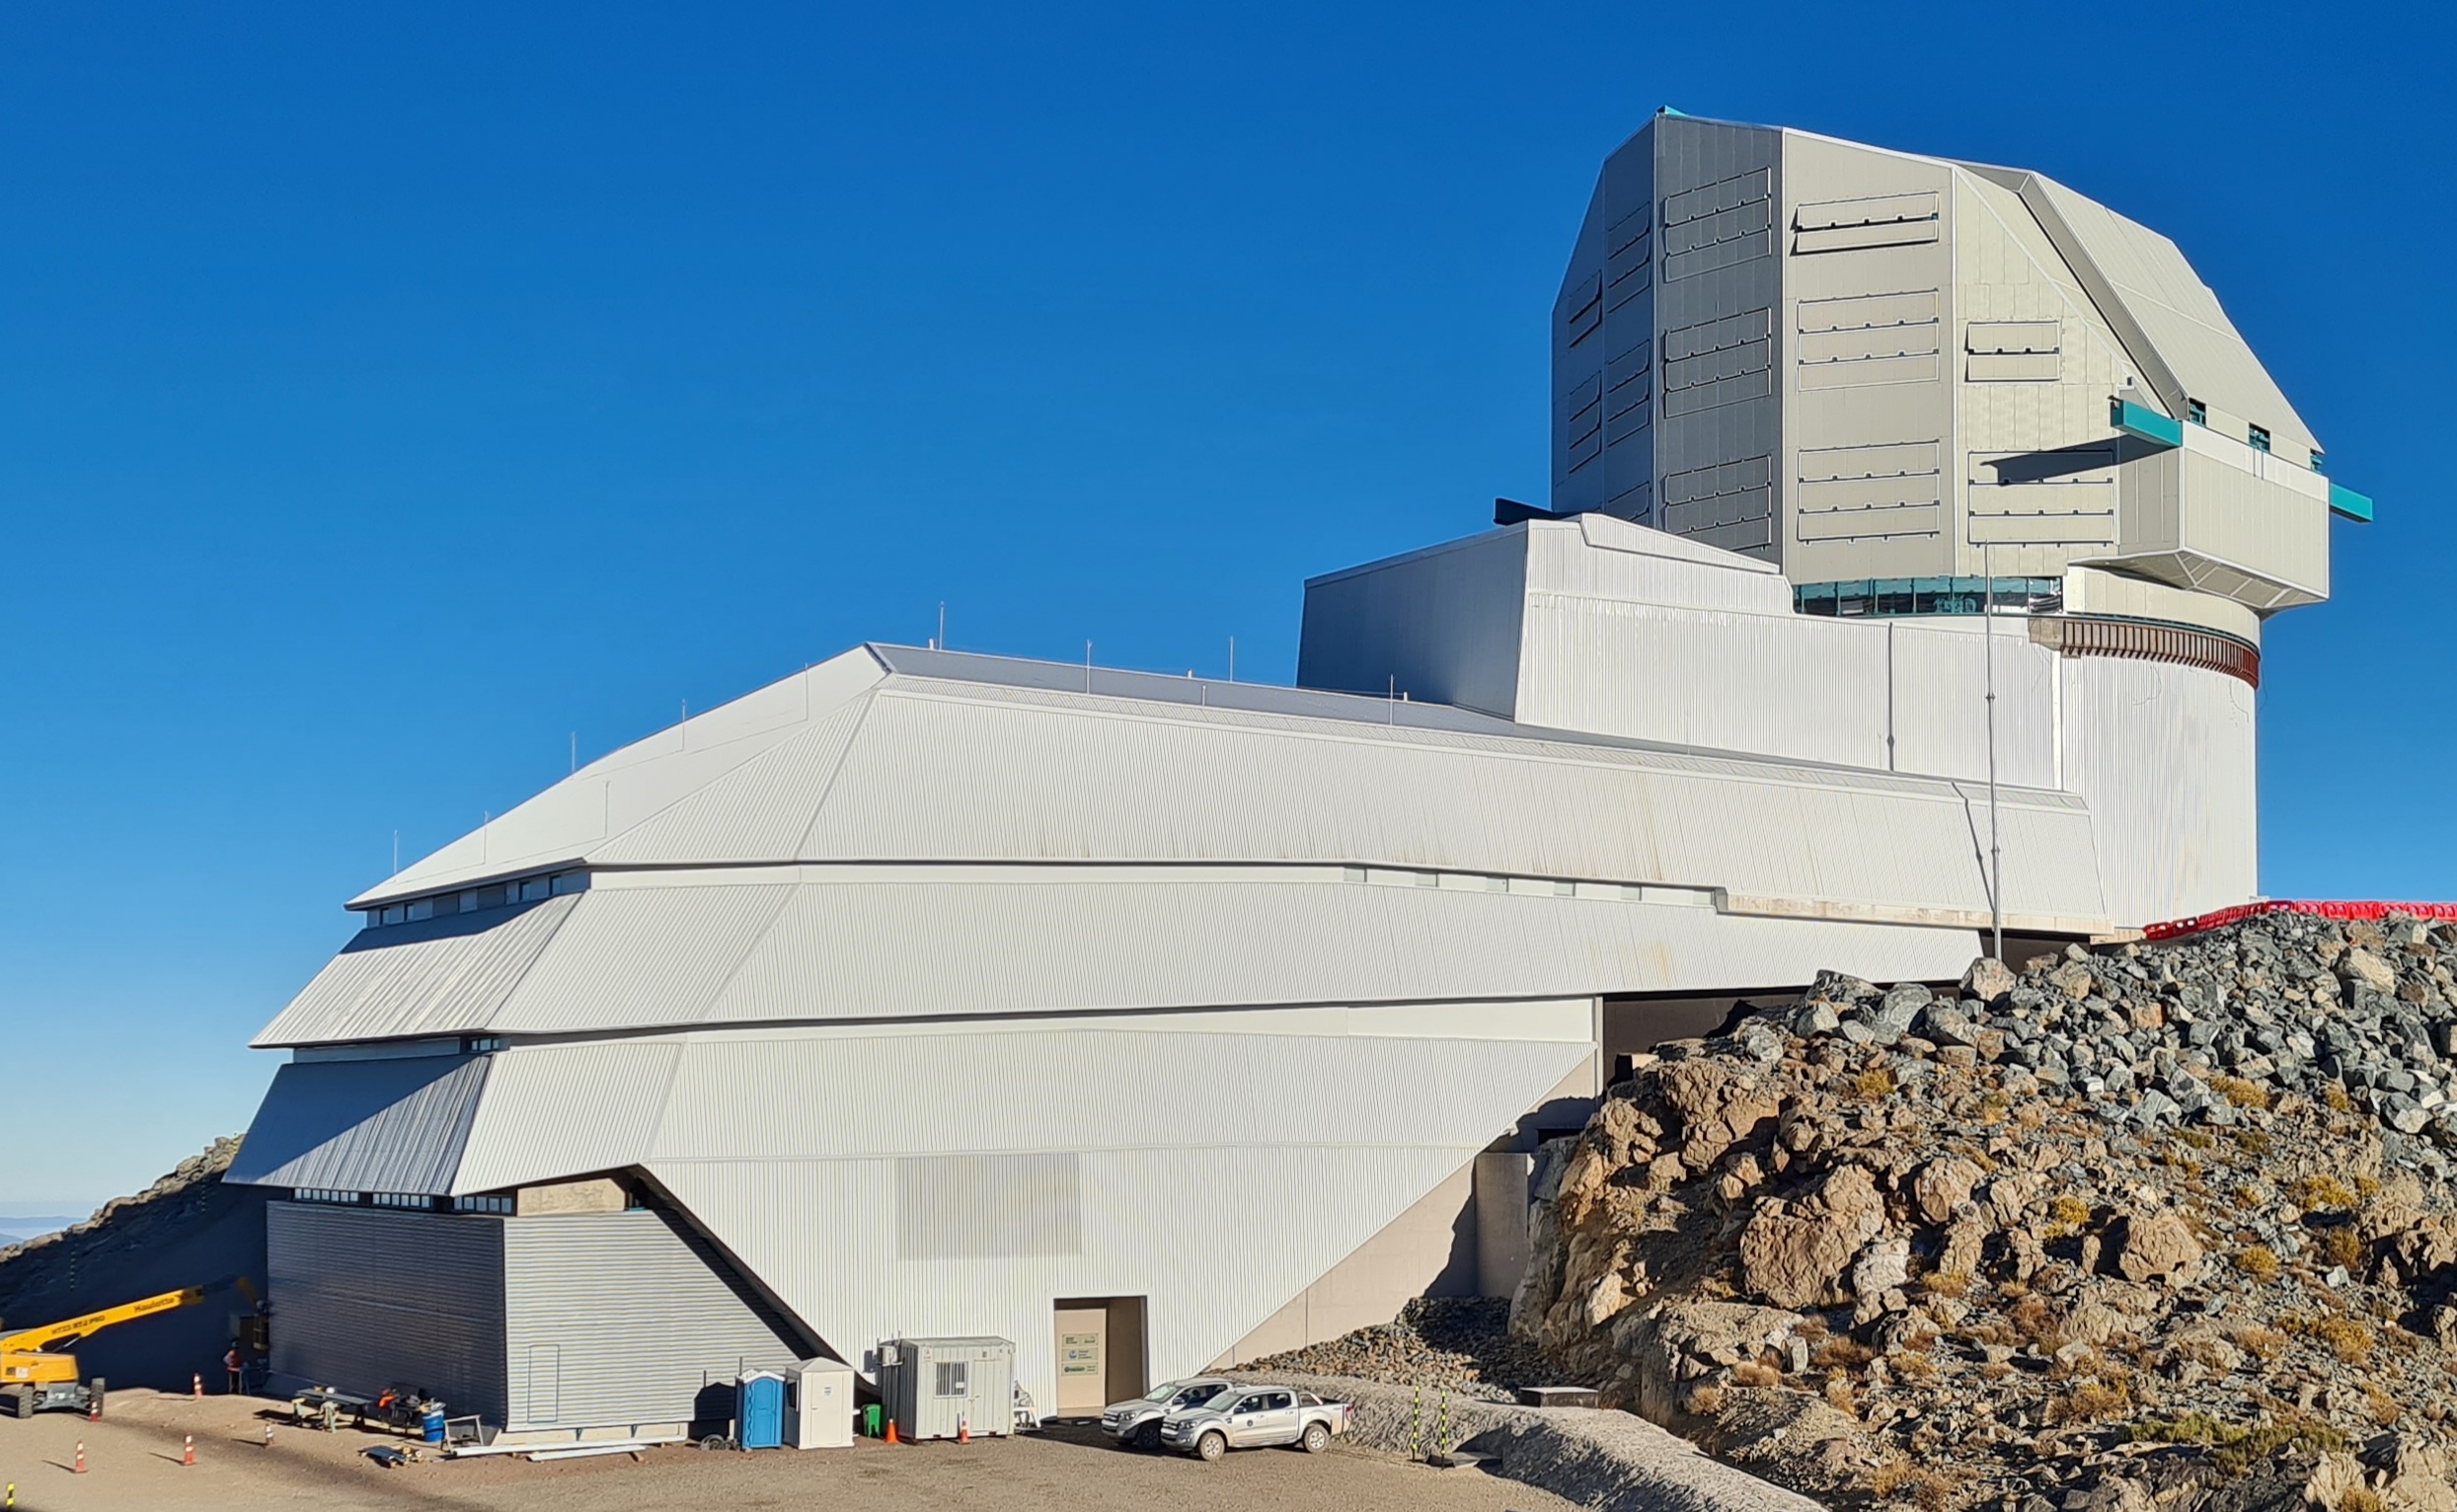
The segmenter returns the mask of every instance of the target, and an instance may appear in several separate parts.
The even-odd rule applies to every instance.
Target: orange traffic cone
[[[202,1396],[200,1373],[192,1374],[192,1399],[200,1399]]]
[[[193,1442],[192,1435],[187,1435],[184,1442],[183,1465],[191,1467],[194,1466]]]
[[[968,1416],[960,1413],[960,1425],[958,1439],[959,1445],[968,1445],[969,1441],[968,1424]]]
[[[896,1420],[891,1414],[887,1419],[884,1442],[890,1445],[894,1445],[900,1443]]]
[[[83,1444],[80,1440],[76,1445],[74,1468],[74,1474],[86,1474],[86,1462]]]
[[[98,1398],[89,1397],[89,1423],[100,1423],[102,1412],[101,1401]]]

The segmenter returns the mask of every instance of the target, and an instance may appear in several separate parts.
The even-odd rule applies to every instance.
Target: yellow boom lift
[[[99,1411],[105,1396],[105,1382],[98,1377],[89,1384],[79,1382],[76,1357],[57,1348],[115,1324],[202,1303],[207,1294],[201,1287],[165,1293],[31,1329],[0,1335],[0,1414],[25,1418],[45,1410]]]

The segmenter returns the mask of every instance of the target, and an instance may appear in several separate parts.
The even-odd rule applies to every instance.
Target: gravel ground
[[[1596,1512],[1817,1512],[1818,1503],[1709,1458],[1686,1440],[1632,1414],[1619,1410],[1524,1407],[1462,1398],[1445,1399],[1383,1383],[1292,1374],[1263,1378],[1287,1382],[1355,1404],[1351,1434],[1364,1445],[1425,1453],[1461,1450],[1490,1457],[1486,1470],[1543,1489],[1527,1495],[1559,1496]]]
[[[513,1457],[380,1470],[362,1458],[365,1447],[398,1440],[346,1431],[331,1436],[283,1425],[266,1449],[258,1400],[211,1396],[202,1401],[130,1391],[112,1395],[110,1419],[98,1425],[64,1413],[0,1422],[0,1479],[15,1483],[22,1512],[92,1512],[178,1507],[187,1512],[254,1512],[258,1509],[449,1509],[471,1512],[721,1505],[737,1508],[847,1506],[870,1512],[935,1512],[975,1507],[1014,1512],[1098,1512],[1165,1506],[1202,1512],[1570,1512],[1574,1503],[1477,1471],[1432,1472],[1394,1455],[1343,1445],[1318,1458],[1276,1449],[1235,1453],[1220,1465],[1119,1452],[1082,1428],[1001,1441],[892,1448],[866,1442],[849,1451],[720,1455],[679,1448],[653,1451],[638,1464],[622,1456],[536,1466]],[[180,1465],[182,1436],[196,1437],[197,1466]],[[79,1440],[86,1448],[90,1473],[80,1477],[69,1470]]]
[[[1515,1401],[1517,1387],[1558,1383],[1558,1374],[1532,1346],[1509,1336],[1507,1299],[1422,1299],[1409,1302],[1393,1323],[1370,1325],[1327,1341],[1244,1364],[1240,1370],[1306,1373],[1388,1383],[1493,1401]]]

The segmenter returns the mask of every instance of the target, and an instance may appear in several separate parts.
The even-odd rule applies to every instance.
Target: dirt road
[[[188,1512],[250,1512],[286,1508],[377,1512],[422,1509],[516,1512],[719,1505],[737,1508],[842,1506],[882,1512],[997,1508],[1005,1512],[1098,1512],[1165,1506],[1202,1512],[1570,1512],[1571,1502],[1473,1471],[1438,1472],[1376,1452],[1340,1447],[1318,1458],[1280,1449],[1242,1452],[1219,1464],[1117,1452],[1082,1429],[972,1444],[889,1447],[866,1441],[847,1451],[713,1454],[680,1447],[652,1451],[638,1462],[619,1456],[542,1465],[508,1457],[380,1470],[362,1451],[400,1439],[345,1430],[335,1435],[279,1424],[269,1449],[260,1400],[223,1397],[190,1399],[131,1391],[112,1395],[108,1419],[97,1425],[66,1413],[0,1422],[0,1479],[14,1483],[21,1512],[97,1512],[172,1508]],[[181,1464],[183,1436],[193,1434],[197,1465]],[[89,1471],[73,1474],[74,1446],[83,1441]]]

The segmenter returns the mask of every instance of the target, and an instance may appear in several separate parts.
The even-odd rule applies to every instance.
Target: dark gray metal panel
[[[424,1056],[343,1061],[296,1062],[280,1067],[225,1179],[252,1184],[440,1195],[448,1192],[485,1081],[486,1057]]]
[[[1653,123],[1614,151],[1602,169],[1571,259],[1553,323],[1552,508],[1560,512],[1598,510],[1649,523],[1652,485],[1653,350],[1653,291],[1658,238],[1654,235]]]
[[[1781,302],[1776,211],[1780,201],[1780,133],[1774,130],[1663,115],[1654,122],[1654,189],[1658,203],[1654,324],[1657,414],[1651,428],[1658,528],[1762,559],[1779,562],[1780,414],[1774,329]]]
[[[454,1415],[474,1413],[496,1424],[505,1419],[502,1220],[478,1215],[438,1214],[281,1202],[267,1208],[269,1298],[272,1310],[271,1368],[282,1386],[323,1384],[369,1396],[397,1383],[421,1388],[444,1400]]]
[[[735,1280],[723,1253],[670,1216],[648,1209],[504,1220],[505,1344],[512,1428],[568,1428],[721,1419],[730,1415],[730,1392],[715,1390],[748,1369],[787,1370],[815,1351],[791,1322]]]
[[[1450,548],[1412,554],[1376,567],[1308,582],[1305,594],[1297,677],[1300,686],[1386,698],[1396,694],[1507,718],[1515,712],[1525,589],[1528,526],[1476,537]]]

